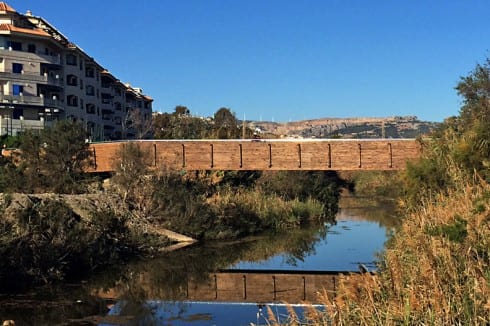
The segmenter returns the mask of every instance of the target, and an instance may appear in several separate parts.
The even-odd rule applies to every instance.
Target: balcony
[[[46,63],[57,65],[61,65],[61,55],[48,55],[39,53],[35,53],[5,49],[0,49],[0,56],[6,58],[26,61],[30,61]]]
[[[40,130],[47,126],[49,126],[53,123],[51,121],[47,121],[43,118],[40,118],[40,120],[26,120],[22,118],[20,119],[12,119],[8,117],[0,117],[0,136],[7,135],[12,135],[14,136],[24,131],[29,129]]]
[[[113,114],[114,114],[114,110],[112,108],[108,107],[106,107],[102,106],[102,120],[112,120]]]
[[[38,73],[30,72],[15,73],[10,70],[6,69],[6,70],[0,72],[0,79],[4,79],[21,81],[26,82],[33,82],[53,85],[61,87],[63,86],[62,80],[59,77],[59,75],[53,75],[51,76],[47,74],[42,75]]]
[[[62,111],[64,107],[60,100],[56,99],[51,99],[45,98],[41,96],[35,96],[13,95],[6,95],[0,94],[0,105],[5,104],[14,104],[12,105],[18,104],[31,106],[50,107],[54,109],[58,109],[58,112]]]

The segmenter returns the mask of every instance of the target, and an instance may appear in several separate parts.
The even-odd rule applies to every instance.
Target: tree
[[[150,170],[150,158],[147,151],[138,143],[130,142],[121,146],[117,154],[115,165],[115,173],[112,179],[115,189],[121,196],[124,202],[132,209],[136,209],[137,212],[145,212],[150,205],[152,197],[153,189]]]
[[[18,179],[16,187],[18,191],[34,192],[39,191],[49,191],[61,193],[77,193],[83,191],[87,177],[83,170],[91,163],[91,153],[89,149],[89,145],[85,140],[89,136],[81,124],[67,120],[57,121],[51,128],[45,129],[39,132],[31,130],[27,131],[21,136],[18,156],[19,166],[13,171],[11,170],[12,177]]]
[[[148,137],[151,135],[152,127],[152,121],[151,117],[147,117],[140,109],[130,109],[127,113],[125,118],[122,122],[123,137],[127,138],[129,134],[134,134],[135,139],[143,139]]]
[[[175,115],[180,116],[184,115],[188,115],[190,114],[190,110],[185,106],[179,105],[175,107]]]
[[[237,119],[236,118],[229,108],[221,107],[214,115],[214,132],[215,138],[222,139],[236,139],[241,137],[241,134]]]
[[[466,77],[462,77],[456,88],[459,95],[463,97],[463,105],[460,110],[460,116],[446,122],[446,134],[458,139],[450,139],[456,141],[458,145],[454,153],[455,159],[467,169],[477,171],[488,180],[490,176],[489,170],[490,166],[490,61],[488,58],[483,65],[477,65],[475,69]]]
[[[447,118],[431,136],[430,141],[423,142],[423,158],[417,162],[410,163],[403,175],[407,202],[418,203],[424,199],[442,191],[460,186],[466,181],[471,180],[476,176],[481,177],[489,183],[490,180],[490,62],[488,58],[483,65],[478,64],[475,69],[466,76],[462,77],[455,88],[462,98],[463,103],[458,116]]]
[[[155,115],[153,119],[153,134],[156,139],[200,139],[209,137],[210,125],[208,121],[199,117],[194,117],[190,115],[190,110],[184,106],[176,106],[174,113],[163,113]]]

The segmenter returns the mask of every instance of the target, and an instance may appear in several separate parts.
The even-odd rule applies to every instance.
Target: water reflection
[[[336,216],[336,221],[342,220],[363,221],[377,223],[381,229],[383,228],[390,232],[401,225],[401,220],[396,213],[396,203],[392,200],[384,198],[350,196],[349,196],[343,196],[340,200],[339,205],[340,209]]]
[[[120,267],[118,271],[110,272],[113,277],[109,284],[103,284],[95,277],[92,284],[99,284],[97,292],[100,296],[110,298],[118,298],[134,302],[145,302],[146,300],[157,299],[180,300],[185,298],[189,283],[209,282],[210,274],[237,264],[242,261],[255,262],[263,261],[276,256],[281,256],[291,265],[296,265],[307,257],[315,253],[315,244],[325,238],[328,229],[325,225],[279,234],[269,234],[235,242],[206,244],[182,249],[151,260],[134,262]],[[114,275],[119,275],[118,279],[114,280]],[[105,280],[105,274],[100,277]]]
[[[298,317],[302,318],[304,313],[308,309],[303,305],[296,305],[276,304],[272,305],[244,303],[217,303],[193,302],[178,303],[165,301],[150,301],[145,304],[148,310],[153,312],[145,316],[139,316],[131,320],[131,325],[171,325],[175,326],[182,325],[248,325],[271,325],[269,313],[271,312],[275,319],[280,323],[285,323],[290,317],[288,309],[295,311]],[[118,316],[119,319],[123,312],[120,305],[114,307],[109,314],[108,322],[99,324],[106,326],[113,325],[108,323],[111,316]],[[315,305],[315,308],[321,310],[323,306]]]
[[[393,215],[393,208],[389,205],[376,205],[367,199],[343,198],[336,223],[312,226],[301,230],[291,230],[281,233],[270,233],[233,242],[203,244],[168,253],[163,257],[148,260],[132,262],[106,270],[74,288],[69,288],[65,292],[53,294],[53,298],[40,298],[33,295],[33,302],[54,302],[52,309],[46,305],[32,304],[23,309],[0,302],[0,317],[18,320],[32,316],[25,324],[55,324],[67,320],[99,315],[99,319],[92,317],[91,321],[100,324],[112,322],[117,324],[174,325],[185,324],[194,321],[198,324],[212,324],[231,314],[233,318],[232,325],[242,321],[255,322],[254,316],[258,311],[258,305],[248,304],[208,304],[186,301],[189,284],[213,284],[210,275],[224,269],[234,269],[317,270],[357,270],[358,264],[362,263],[372,268],[375,252],[381,250],[388,234],[400,223]],[[230,324],[224,321],[219,324]],[[111,312],[106,315],[109,307]]]

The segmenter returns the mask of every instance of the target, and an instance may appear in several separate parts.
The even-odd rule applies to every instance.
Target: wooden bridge
[[[148,165],[158,168],[164,168],[178,170],[395,170],[404,169],[406,162],[418,158],[421,151],[420,144],[414,139],[324,139],[280,140],[276,139],[252,140],[149,140],[131,141],[139,145],[147,154]],[[117,142],[94,143],[90,145],[93,153],[93,163],[89,172],[112,172],[117,162],[118,153],[124,144],[130,141]]]

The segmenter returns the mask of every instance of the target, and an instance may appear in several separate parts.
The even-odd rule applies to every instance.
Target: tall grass
[[[312,221],[318,220],[324,216],[324,205],[315,199],[309,198],[303,201],[298,199],[287,200],[275,194],[265,194],[259,191],[243,189],[234,189],[230,188],[220,192],[209,199],[208,203],[212,205],[214,212],[218,218],[227,216],[230,207],[252,214],[257,218],[261,225],[274,229],[281,229],[300,226]]]
[[[391,240],[383,256],[380,271],[376,276],[366,274],[359,276],[349,276],[344,279],[336,295],[324,293],[322,299],[326,307],[326,312],[321,312],[310,309],[309,315],[310,321],[320,324],[324,323],[327,314],[329,324],[346,325],[488,325],[490,321],[490,271],[489,267],[490,247],[490,186],[486,184],[471,185],[467,184],[459,189],[450,191],[426,201],[406,216],[400,229]]]

